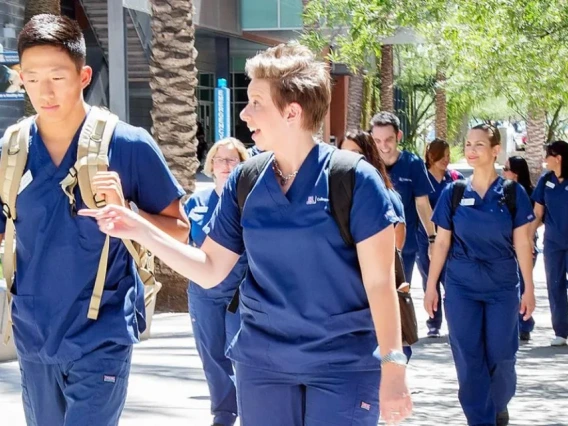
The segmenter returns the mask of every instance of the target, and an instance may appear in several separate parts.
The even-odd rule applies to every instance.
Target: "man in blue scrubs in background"
[[[399,149],[398,144],[404,135],[400,129],[400,122],[397,116],[390,112],[380,112],[371,119],[371,133],[376,143],[381,157],[385,163],[389,175],[396,190],[401,196],[405,210],[406,228],[406,240],[402,253],[406,278],[408,282],[412,283],[412,274],[418,249],[417,238],[417,232],[420,225],[419,219],[429,238],[430,244],[434,243],[435,233],[435,228],[431,220],[432,211],[428,196],[433,190],[423,160],[408,151]]]
[[[65,17],[50,15],[37,15],[20,32],[18,43],[24,85],[37,114],[31,130],[28,160],[25,172],[30,177],[18,196],[16,228],[17,236],[17,272],[12,290],[13,302],[12,309],[13,331],[22,373],[23,400],[27,424],[33,426],[117,425],[125,401],[132,349],[146,327],[143,285],[127,249],[119,239],[111,239],[105,285],[97,321],[88,319],[87,315],[105,237],[94,220],[78,216],[70,209],[69,201],[60,184],[76,161],[79,135],[91,108],[83,101],[83,90],[91,82],[92,70],[86,64],[85,42],[78,24]],[[105,198],[107,204],[128,205],[127,200],[136,204],[140,214],[159,228],[181,241],[187,241],[188,224],[179,199],[185,194],[169,170],[157,145],[146,131],[119,122],[110,143],[108,172],[99,172],[92,182],[96,196]],[[74,191],[78,209],[84,206],[78,185]],[[6,217],[0,219],[0,240],[5,235]]]

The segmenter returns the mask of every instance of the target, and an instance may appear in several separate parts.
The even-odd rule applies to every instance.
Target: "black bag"
[[[353,246],[354,242],[350,230],[350,215],[355,184],[355,172],[357,165],[364,157],[351,151],[337,150],[332,154],[329,178],[329,193],[331,213],[339,228],[343,240],[349,246]],[[403,341],[410,345],[418,341],[417,323],[412,299],[410,293],[397,290],[405,280],[401,257],[397,250],[395,258],[396,285],[400,308]],[[271,152],[265,152],[248,159],[243,165],[237,184],[237,197],[239,209],[242,213],[247,198],[263,170],[266,168],[272,157]],[[238,288],[228,308],[229,312],[236,312],[239,301],[239,291]]]

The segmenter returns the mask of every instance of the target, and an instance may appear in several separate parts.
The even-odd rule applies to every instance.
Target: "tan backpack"
[[[5,132],[0,163],[0,196],[3,202],[2,208],[6,219],[6,228],[4,238],[5,246],[2,261],[4,276],[7,284],[8,314],[9,320],[3,333],[5,344],[9,341],[11,334],[11,289],[16,270],[15,243],[16,224],[17,220],[16,201],[27,160],[29,148],[30,130],[35,117],[29,117],[10,127]],[[92,186],[92,179],[97,172],[108,170],[109,163],[108,156],[109,145],[119,118],[104,108],[92,107],[82,128],[78,142],[77,161],[60,184],[68,198],[72,208],[76,208],[74,189],[78,183],[82,200],[88,208],[95,209],[104,207],[106,203],[104,199],[97,199]],[[124,239],[122,240],[137,266],[138,273],[145,287],[145,303],[147,308],[154,299],[162,285],[156,282],[154,274],[154,256],[137,243]],[[110,244],[110,238],[107,234],[102,250],[87,317],[93,320],[97,320],[105,282]]]

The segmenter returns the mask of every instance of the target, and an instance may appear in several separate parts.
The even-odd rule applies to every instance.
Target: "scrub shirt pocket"
[[[328,334],[327,348],[326,352],[327,356],[334,356],[328,360],[331,367],[353,363],[358,360],[358,367],[378,367],[378,362],[372,355],[376,348],[377,342],[372,320],[371,313],[369,307],[364,309],[333,315],[327,320],[325,327]]]
[[[87,251],[92,252],[96,251],[100,255],[106,236],[100,231],[97,223],[93,218],[77,216],[74,219],[74,223],[76,224],[78,236],[78,241],[81,248]]]
[[[12,307],[12,316],[15,339],[15,343],[20,354],[25,354],[39,351],[42,340],[35,316],[35,300],[34,296],[16,295],[12,295],[13,300]]]
[[[238,362],[241,362],[247,365],[251,365],[251,360],[260,359],[266,362],[262,365],[257,365],[254,367],[265,368],[273,368],[274,364],[269,354],[270,346],[265,335],[271,332],[272,328],[267,314],[260,309],[260,303],[241,294],[239,308],[241,316],[241,327],[229,348],[228,353],[229,357]]]
[[[379,402],[378,398],[379,392],[379,388],[367,385],[359,385],[357,391],[357,396],[355,402],[352,422],[350,426],[373,426],[377,425],[379,418]]]

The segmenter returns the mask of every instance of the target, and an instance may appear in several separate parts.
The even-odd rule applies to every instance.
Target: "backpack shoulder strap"
[[[503,187],[503,191],[504,195],[505,203],[513,219],[515,218],[517,209],[516,205],[517,191],[517,183],[512,180],[505,180]]]
[[[257,181],[260,175],[272,158],[272,152],[264,152],[250,158],[245,162],[243,163],[237,183],[237,197],[239,209],[242,212],[247,198]]]
[[[81,130],[78,142],[77,159],[65,178],[60,184],[68,198],[73,211],[76,211],[76,203],[74,191],[78,183],[82,200],[90,209],[105,207],[105,199],[97,200],[92,187],[92,180],[97,172],[108,170],[109,163],[108,156],[109,145],[119,118],[105,109],[97,107],[92,107]],[[107,235],[102,249],[93,291],[87,316],[93,320],[97,320],[105,282],[110,248],[110,239]],[[139,256],[135,257],[138,266],[140,261]]]
[[[467,184],[465,180],[461,179],[460,180],[454,181],[452,189],[451,209],[452,217],[454,216],[458,206],[459,206],[463,197]]]
[[[28,156],[30,132],[34,117],[29,117],[10,127],[5,131],[0,162],[0,196],[2,200],[2,207],[3,213],[6,217],[6,226],[4,236],[4,254],[2,259],[3,273],[7,284],[8,312],[8,320],[3,326],[4,343],[8,342],[11,336],[11,316],[10,312],[11,306],[11,290],[16,269],[15,242],[15,222],[17,217],[16,206],[16,200]]]
[[[335,150],[331,157],[330,163],[329,186],[330,210],[340,230],[341,235],[346,245],[350,246],[355,244],[350,229],[350,216],[353,199],[353,195],[355,184],[355,172],[357,165],[363,158],[363,156],[346,150]]]

